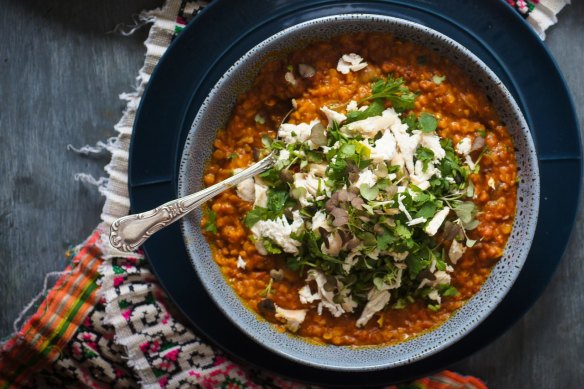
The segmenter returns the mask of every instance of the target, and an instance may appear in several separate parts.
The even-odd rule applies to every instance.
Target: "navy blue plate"
[[[299,365],[272,353],[245,336],[218,310],[200,283],[190,263],[178,223],[159,232],[146,243],[144,248],[155,272],[169,294],[200,334],[238,360],[299,380],[329,386],[349,386],[378,385],[406,380],[441,369],[481,348],[500,335],[527,311],[544,289],[561,259],[573,225],[578,203],[582,171],[579,129],[572,103],[564,81],[548,51],[528,25],[502,1],[479,2],[467,0],[400,0],[343,2],[316,0],[242,0],[238,1],[216,0],[191,23],[172,44],[155,70],[141,103],[135,124],[130,152],[129,184],[132,212],[144,211],[177,197],[178,169],[185,139],[198,108],[212,87],[226,70],[248,50],[266,38],[289,26],[318,17],[347,13],[368,13],[401,17],[437,30],[459,42],[484,61],[506,85],[522,109],[534,136],[540,164],[541,186],[541,206],[537,231],[529,257],[516,283],[498,308],[472,332],[457,343],[434,355],[408,365],[367,373],[341,373]],[[562,187],[553,184],[560,180],[576,184]]]

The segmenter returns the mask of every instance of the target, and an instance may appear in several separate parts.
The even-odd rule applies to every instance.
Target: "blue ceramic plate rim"
[[[184,146],[178,185],[179,197],[201,189],[203,167],[210,156],[214,136],[213,131],[223,126],[235,102],[235,97],[249,85],[250,75],[256,73],[263,57],[271,58],[274,52],[285,52],[288,46],[297,47],[297,41],[305,41],[305,34],[328,35],[328,30],[343,29],[345,33],[361,29],[387,31],[401,36],[411,34],[411,39],[432,49],[441,49],[443,54],[465,66],[475,80],[483,80],[493,98],[496,108],[506,122],[519,150],[517,154],[521,184],[518,191],[518,214],[510,240],[504,255],[481,290],[441,326],[405,342],[389,346],[358,348],[316,345],[288,334],[283,334],[244,307],[213,261],[210,250],[200,232],[200,211],[184,219],[182,225],[183,235],[191,261],[208,293],[225,315],[242,331],[264,347],[296,362],[326,369],[349,371],[368,371],[403,365],[433,354],[449,346],[472,330],[490,314],[512,286],[526,260],[535,231],[539,206],[539,177],[535,147],[525,120],[517,104],[498,77],[479,59],[457,42],[436,31],[412,22],[388,16],[365,14],[343,14],[310,20],[287,28],[257,45],[234,64],[217,83],[203,103],[194,121]]]

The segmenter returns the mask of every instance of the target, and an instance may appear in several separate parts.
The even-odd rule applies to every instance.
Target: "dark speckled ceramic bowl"
[[[260,43],[232,66],[218,82],[202,105],[195,119],[185,144],[179,181],[179,195],[183,196],[202,189],[203,167],[210,157],[217,130],[225,125],[238,95],[250,86],[259,69],[272,53],[289,52],[312,41],[323,40],[341,34],[359,31],[373,31],[388,32],[401,39],[409,40],[436,51],[449,58],[463,68],[490,97],[514,140],[520,180],[518,191],[517,213],[512,233],[503,256],[480,291],[446,322],[432,331],[397,345],[378,347],[361,347],[357,348],[315,345],[293,336],[277,332],[273,326],[245,307],[225,280],[212,258],[210,248],[199,228],[201,212],[195,212],[183,221],[183,235],[193,265],[207,291],[228,319],[232,321],[247,335],[273,352],[298,362],[326,369],[345,371],[369,371],[407,364],[442,350],[467,334],[489,315],[510,289],[517,277],[527,257],[535,230],[539,205],[539,174],[533,141],[521,111],[506,88],[491,70],[469,51],[451,39],[424,26],[400,19],[385,16],[358,14],[348,14],[317,19],[290,27]]]

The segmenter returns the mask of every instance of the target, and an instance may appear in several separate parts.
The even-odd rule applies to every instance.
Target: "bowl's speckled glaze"
[[[203,189],[202,179],[205,163],[209,160],[217,130],[223,127],[230,115],[238,95],[250,86],[258,70],[273,53],[289,52],[311,41],[322,40],[353,31],[373,31],[388,32],[401,39],[408,40],[434,50],[447,57],[464,69],[492,100],[501,118],[506,124],[515,144],[519,180],[517,210],[514,226],[503,257],[497,264],[481,290],[446,322],[433,330],[410,340],[396,345],[358,348],[316,345],[288,334],[281,333],[246,307],[227,283],[212,257],[210,248],[199,228],[201,212],[197,210],[182,221],[183,234],[191,261],[206,289],[228,319],[233,321],[244,333],[272,351],[298,362],[331,370],[362,371],[382,369],[406,364],[442,350],[467,334],[489,315],[513,285],[527,257],[535,231],[539,206],[539,176],[534,144],[523,116],[509,92],[498,78],[473,54],[451,39],[431,29],[405,20],[380,15],[348,14],[317,19],[290,27],[260,43],[232,66],[218,82],[202,105],[194,121],[184,147],[179,180],[179,197]]]

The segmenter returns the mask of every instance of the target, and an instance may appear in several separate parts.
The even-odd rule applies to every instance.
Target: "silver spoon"
[[[276,158],[272,151],[268,156],[244,170],[221,182],[200,191],[184,197],[167,202],[154,209],[142,213],[125,216],[114,221],[110,230],[110,243],[116,249],[127,252],[134,251],[155,233],[180,219],[210,199],[245,180],[265,171],[274,165]]]

